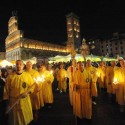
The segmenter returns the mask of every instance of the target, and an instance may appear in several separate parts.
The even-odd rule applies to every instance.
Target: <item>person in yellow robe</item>
[[[33,115],[35,122],[38,118],[38,111],[40,108],[40,101],[39,92],[40,86],[37,82],[35,86],[34,85],[35,89],[34,87],[34,92],[30,95],[32,106],[33,111]],[[33,66],[31,61],[27,61],[26,63],[26,67],[25,71],[30,74],[33,79],[38,79],[40,75],[39,76],[39,72],[33,69],[32,70],[32,66]]]
[[[116,71],[117,73],[118,74],[114,73],[116,74],[114,78],[115,78],[114,83],[117,87],[116,88],[116,100],[120,107],[120,112],[124,112],[125,108],[124,110],[125,104],[125,63],[124,59],[120,59],[122,60],[119,60],[120,64],[120,66],[119,70]]]
[[[33,119],[32,107],[30,98],[29,94],[33,92],[34,88],[34,81],[30,74],[25,72],[24,73],[23,67],[24,69],[24,64],[22,60],[17,60],[16,63],[16,71],[15,73],[8,76],[6,81],[5,88],[7,94],[5,95],[8,95],[9,104],[8,105],[8,110],[12,107],[17,100],[19,100],[18,101],[14,107],[8,112],[9,117],[8,122],[9,125],[26,125],[30,124],[30,123]],[[30,86],[30,90],[29,88]]]
[[[97,71],[98,77],[97,82],[99,86],[99,89],[103,91],[107,90],[106,89],[105,77],[106,73],[106,63],[103,61],[101,61],[99,67],[98,66]]]
[[[82,64],[83,63],[79,62],[77,64],[77,69],[74,73],[74,82],[73,87],[74,85],[73,90],[73,94],[72,92],[73,97],[72,102],[73,110],[73,114],[78,117],[81,118],[82,118],[82,114],[81,99],[81,94],[79,89],[76,89],[76,86],[80,86],[80,85],[82,81],[82,73],[83,69],[82,71],[83,67],[82,69]]]
[[[43,88],[43,81],[42,81],[40,82],[39,83],[39,89],[40,87],[39,92],[40,104],[40,108],[43,108],[44,106],[43,93],[42,86]],[[38,73],[39,71],[40,78],[42,78],[42,69],[40,64],[37,68],[38,68]]]
[[[67,82],[66,84],[67,80],[67,72],[64,68],[64,64],[62,64],[64,63],[60,64],[60,69],[58,71],[57,75],[58,87],[60,91],[60,93],[65,92],[66,92],[67,86]]]
[[[69,84],[68,82],[69,88],[69,100],[72,107],[73,94],[73,90],[74,80],[74,73],[76,70],[76,60],[72,60],[72,64],[68,67],[67,72],[67,76],[69,80]]]
[[[98,95],[97,86],[97,79],[98,77],[97,72],[97,68],[93,66],[92,67],[92,63],[90,59],[89,58],[86,62],[86,64],[85,69],[89,71],[91,74],[92,79],[93,83],[91,89],[92,87],[92,93],[93,97],[92,95],[92,101],[93,105],[96,105],[96,99]]]
[[[114,72],[116,72],[117,69],[118,71],[118,67],[116,66],[116,62],[115,61],[111,61],[110,63],[109,61],[109,64],[106,68],[106,78],[105,76],[106,80],[106,82],[108,97],[109,103],[110,103],[114,102],[115,96],[115,90],[113,88]]]
[[[44,78],[44,82],[42,84],[42,93],[43,99],[45,106],[45,107],[50,108],[51,108],[54,101],[53,96],[52,84],[54,80],[54,77],[52,73],[46,69],[48,67],[44,64],[40,66],[40,72],[39,72],[41,76],[45,77]]]
[[[78,76],[76,75],[74,76],[78,78],[74,78],[78,80],[76,80],[76,85],[74,85],[76,89],[74,89],[78,92],[76,93],[80,93],[80,98],[76,98],[76,101],[72,103],[75,104],[77,106],[80,106],[81,104],[81,112],[80,112],[79,107],[77,107],[78,111],[80,114],[79,115],[75,114],[80,118],[84,118],[90,120],[92,119],[92,97],[96,94],[92,93],[97,90],[93,90],[91,89],[96,89],[96,88],[92,86],[95,86],[95,79],[93,77],[93,72],[90,71],[92,70],[88,70],[84,68],[82,74],[80,72]],[[76,104],[78,103],[79,105]]]

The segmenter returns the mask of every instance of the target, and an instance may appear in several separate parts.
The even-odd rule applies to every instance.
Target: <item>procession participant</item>
[[[42,94],[44,103],[47,108],[51,108],[54,101],[53,96],[52,85],[54,78],[52,73],[46,69],[46,66],[47,65],[43,64],[39,67],[39,70],[40,76],[44,77],[44,82],[42,84],[42,90],[41,88],[42,93],[40,94]]]
[[[30,98],[29,94],[32,93],[34,88],[32,86],[34,82],[34,81],[30,75],[31,74],[27,74],[29,73],[24,72],[23,67],[24,69],[24,64],[22,60],[17,60],[16,63],[16,71],[15,73],[8,76],[6,81],[5,88],[7,94],[5,95],[8,95],[8,102],[9,100],[8,107],[9,115],[8,124],[11,125],[26,125],[30,124],[30,123],[33,119],[32,107]],[[14,104],[14,108],[13,106]]]
[[[67,76],[69,80],[69,84],[68,82],[69,86],[69,100],[72,107],[73,92],[74,78],[74,73],[76,70],[76,64],[77,66],[76,60],[72,60],[72,61],[71,65],[67,68]]]
[[[105,77],[106,73],[105,70],[106,72],[106,63],[103,61],[102,60],[99,64],[99,67],[97,69],[97,76],[98,74],[97,84],[99,85],[99,89],[103,91],[107,90],[106,89]]]
[[[41,82],[40,81],[39,88],[40,86],[39,92],[40,104],[40,108],[44,107],[43,92],[42,87],[43,87],[43,83]],[[38,70],[40,77],[42,77],[42,73],[41,64],[39,64],[37,68],[38,68]]]
[[[30,95],[32,105],[33,113],[34,120],[35,122],[38,118],[38,111],[40,108],[40,100],[39,93],[40,85],[36,84],[34,90],[35,91],[31,94]],[[26,67],[25,71],[30,74],[33,79],[36,79],[40,76],[38,71],[34,70],[32,66],[33,66],[32,62],[31,61],[27,61],[26,63]]]
[[[83,78],[82,73],[83,69],[82,64],[81,62],[78,62],[76,66],[77,68],[77,69],[74,73],[74,82],[73,97],[72,102],[73,110],[73,114],[78,117],[81,118],[83,118],[82,113],[81,96],[80,89],[76,89],[76,85],[77,87],[81,85],[79,84],[83,84],[81,83],[82,81],[82,76]]]
[[[80,93],[80,101],[77,100],[77,97],[75,102],[78,102],[76,103],[80,102],[79,105],[81,105],[81,109],[77,111],[80,111],[80,114],[77,116],[82,119],[84,118],[90,120],[92,119],[92,97],[96,94],[92,93],[97,90],[96,89],[96,88],[92,86],[95,86],[95,79],[93,77],[93,72],[92,74],[91,70],[88,70],[84,68],[82,74],[80,73],[81,74],[77,76],[77,75],[74,76],[78,78],[74,78],[78,80],[79,81],[75,82],[76,84],[74,85],[76,89],[75,90]],[[78,109],[80,108],[78,107],[77,107]],[[95,90],[93,90],[94,88]]]
[[[96,99],[98,95],[97,86],[97,77],[98,79],[97,72],[97,67],[96,69],[93,65],[92,67],[92,63],[90,59],[89,58],[86,62],[86,64],[85,69],[89,71],[91,75],[93,83],[92,86],[93,84],[92,89],[92,101],[93,105],[96,105]]]
[[[120,67],[118,71],[117,70],[117,74],[115,73],[116,74],[114,78],[115,79],[114,83],[116,86],[116,100],[119,105],[120,109],[120,112],[124,112],[125,102],[125,63],[124,59],[120,59],[119,61],[120,65]]]
[[[115,73],[113,72],[115,72],[119,69],[116,65],[116,61],[113,61],[109,62],[109,64],[106,69],[106,82],[108,97],[109,103],[112,103],[114,101],[115,97],[115,89],[113,89],[113,82],[115,75]]]
[[[64,68],[64,64],[62,62],[60,65],[60,69],[58,71],[57,75],[58,87],[60,91],[60,93],[65,92],[66,92],[67,86],[67,82],[66,84],[67,80],[67,72]]]

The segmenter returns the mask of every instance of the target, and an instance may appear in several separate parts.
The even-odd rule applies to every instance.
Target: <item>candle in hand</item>
[[[118,82],[117,78],[114,78],[114,79],[113,83],[116,84],[118,84]]]
[[[43,74],[41,77],[34,78],[34,81],[37,83],[46,81],[45,80],[45,78]]]

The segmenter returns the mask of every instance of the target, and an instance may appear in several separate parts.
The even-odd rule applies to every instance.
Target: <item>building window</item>
[[[122,40],[121,42],[120,40],[120,44],[123,44]]]
[[[122,54],[124,54],[122,50],[121,53]]]
[[[121,46],[122,51],[123,49],[123,47]]]

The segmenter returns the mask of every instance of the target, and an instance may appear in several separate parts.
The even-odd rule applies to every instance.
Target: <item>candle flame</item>
[[[45,76],[43,75],[40,77],[34,78],[34,79],[36,83],[43,82],[45,81]]]
[[[113,83],[116,84],[118,84],[118,82],[117,78],[114,78],[114,79]]]
[[[50,73],[53,74],[53,70],[51,70]]]

